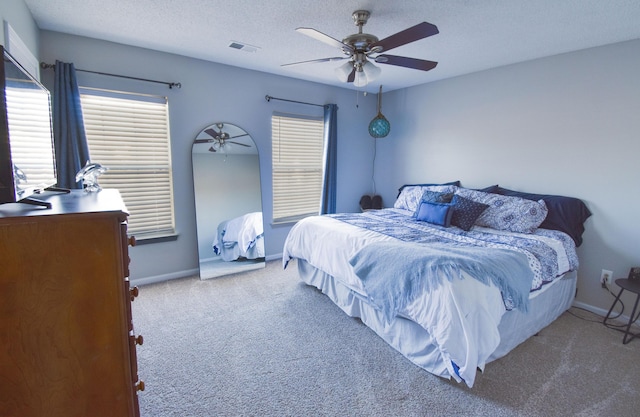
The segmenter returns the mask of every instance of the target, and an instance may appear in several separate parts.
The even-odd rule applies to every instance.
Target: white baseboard
[[[137,285],[141,286],[165,281],[199,275],[199,268],[194,269],[174,272],[172,273],[140,278],[132,279],[130,281],[132,286]],[[265,258],[266,261],[270,261],[277,260],[282,258],[282,253],[278,254],[268,255]]]
[[[574,301],[572,305],[575,307],[580,308],[586,310],[603,317],[607,314],[608,310],[605,310],[591,305],[576,301]]]
[[[579,308],[589,311],[600,316],[604,319],[608,312],[608,309],[604,309],[596,307],[580,302],[573,302],[572,306]],[[628,323],[629,317],[628,315],[623,315],[616,318],[616,322],[617,321],[624,323]],[[614,310],[612,314],[613,318],[617,314]]]
[[[266,261],[270,261],[280,259],[282,258],[282,253],[278,253],[280,254],[267,255],[265,258]]]
[[[199,273],[199,268],[194,269],[174,272],[172,273],[153,276],[134,279],[130,280],[131,285],[146,285],[155,283],[162,282],[174,279],[183,278],[193,276],[197,276]]]

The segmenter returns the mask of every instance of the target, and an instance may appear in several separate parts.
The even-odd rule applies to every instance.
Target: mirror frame
[[[207,279],[265,267],[264,248],[264,221],[259,221],[263,231],[255,241],[262,247],[255,246],[241,254],[239,259],[224,261],[223,258],[235,257],[239,250],[229,243],[222,247],[219,242],[218,249],[226,252],[221,255],[214,252],[214,242],[221,240],[221,230],[233,219],[235,226],[250,213],[262,212],[262,203],[259,156],[255,142],[248,133],[237,125],[217,122],[206,126],[196,136],[192,145],[192,163],[200,278]],[[257,228],[246,232],[256,234],[260,232]],[[252,214],[253,225],[257,224],[256,219]],[[262,254],[256,259],[248,259]]]

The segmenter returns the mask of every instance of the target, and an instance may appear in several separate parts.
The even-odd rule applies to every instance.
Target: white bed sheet
[[[452,378],[452,370],[439,348],[434,336],[413,320],[405,317],[399,317],[390,324],[386,323],[382,314],[365,301],[363,297],[343,284],[343,282],[316,268],[304,260],[298,259],[297,264],[301,281],[319,289],[349,316],[358,318],[391,346],[416,365],[435,375],[448,379]],[[498,345],[486,360],[485,365],[504,356],[520,344],[543,329],[555,320],[571,306],[576,287],[576,272],[571,272],[552,283],[553,291],[548,291],[532,299],[529,312],[525,314],[517,310],[510,311],[503,314],[498,329],[500,340]]]
[[[232,261],[242,257],[249,259],[265,258],[264,240],[263,221],[262,212],[253,212],[219,223],[217,233],[212,245],[214,253],[221,256],[224,261]]]

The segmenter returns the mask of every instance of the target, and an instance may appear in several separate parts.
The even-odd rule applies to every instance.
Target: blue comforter
[[[470,232],[454,227],[444,227],[418,221],[414,218],[387,209],[387,210],[370,211],[362,214],[345,213],[328,215],[332,218],[392,237],[406,242],[451,247],[474,247],[512,250],[526,255],[533,274],[533,282],[529,291],[539,291],[543,286],[569,270],[575,270],[578,266],[578,261],[573,240],[566,234],[553,230],[537,229],[535,236],[549,237],[556,241],[561,241],[569,258],[569,264],[567,270],[558,271],[557,253],[549,246],[539,239],[529,239],[527,235],[515,234],[505,235],[485,232],[480,228],[473,228]]]

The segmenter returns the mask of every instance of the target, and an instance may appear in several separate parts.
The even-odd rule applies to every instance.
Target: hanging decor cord
[[[102,72],[88,70],[78,69],[76,67],[76,71],[108,76],[116,77],[135,80],[155,83],[164,84],[168,86],[171,90],[175,87],[179,89],[181,88],[181,83],[170,82],[160,81],[142,78],[121,75]],[[49,64],[44,62],[40,62],[40,68],[45,69],[55,69],[55,64]]]
[[[305,102],[281,98],[273,97],[269,95],[266,95],[265,98],[268,103],[272,100],[276,100],[290,102],[300,104],[315,106],[320,107],[325,107],[325,105],[318,104]]]
[[[374,150],[372,166],[372,177],[373,195],[377,194],[376,193],[375,172],[375,163],[377,152],[377,139],[374,139]]]

